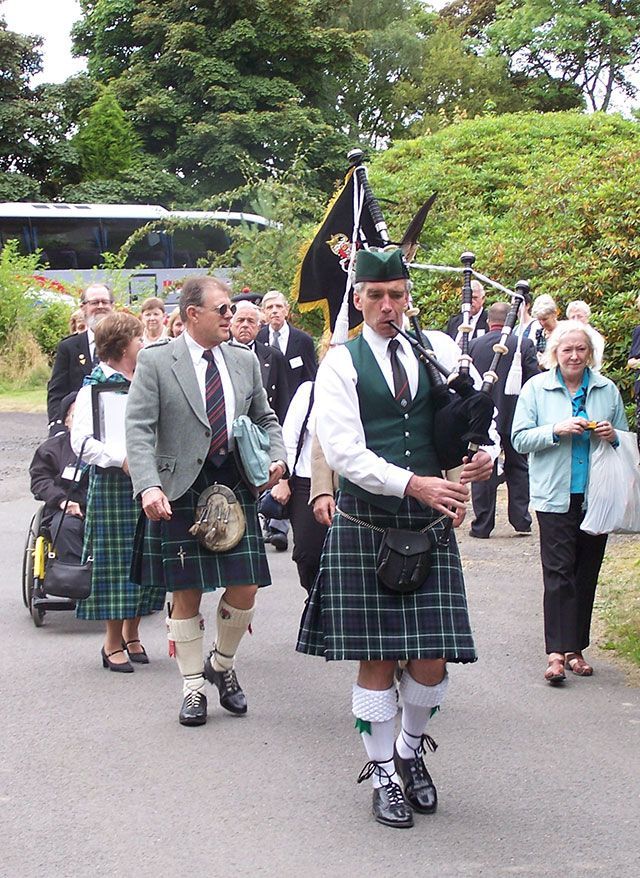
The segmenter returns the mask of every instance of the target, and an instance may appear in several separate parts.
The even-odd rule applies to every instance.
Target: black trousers
[[[319,568],[319,564],[327,528],[317,522],[309,505],[310,489],[310,479],[293,475],[290,481],[291,497],[288,504],[289,514],[294,540],[292,558],[297,566],[300,583],[306,591],[310,592]]]
[[[591,617],[598,578],[607,542],[607,535],[590,535],[580,530],[579,526],[584,516],[582,509],[583,494],[571,494],[570,509],[565,513],[553,513],[537,512],[540,534],[540,542],[544,587],[544,619],[546,652],[581,652],[589,645]]]
[[[508,491],[508,521],[516,531],[527,531],[531,529],[532,520],[528,509],[529,503],[529,486],[527,457],[513,449],[509,434],[501,434],[501,442],[504,453],[504,476]],[[471,531],[479,536],[489,536],[495,526],[497,488],[499,483],[496,460],[491,477],[486,481],[472,483],[472,502],[475,517],[471,524]]]

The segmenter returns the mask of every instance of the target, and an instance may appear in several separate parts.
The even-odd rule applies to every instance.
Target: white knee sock
[[[197,616],[187,619],[181,619],[167,618],[168,639],[174,643],[176,660],[180,671],[183,676],[183,694],[187,694],[192,691],[204,691],[203,662],[204,619],[199,613]]]
[[[444,699],[448,685],[447,673],[441,682],[432,686],[427,686],[419,683],[412,678],[409,672],[405,668],[399,688],[402,704],[402,725],[400,733],[396,740],[396,748],[401,759],[409,759],[414,757],[419,747],[428,721],[433,712],[438,708]]]
[[[359,730],[368,756],[377,765],[372,775],[373,787],[378,788],[391,782],[398,783],[393,760],[393,751],[395,731],[395,718],[397,711],[397,693],[394,685],[386,690],[369,690],[355,684],[353,688],[352,703],[353,714],[356,718],[356,726]]]
[[[212,667],[217,671],[224,671],[233,668],[235,655],[240,642],[253,619],[255,607],[247,610],[238,609],[228,604],[222,596],[217,609],[217,629],[216,640],[213,646]]]

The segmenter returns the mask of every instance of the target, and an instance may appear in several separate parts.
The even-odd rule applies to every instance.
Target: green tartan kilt
[[[169,521],[148,521],[143,513],[139,519],[134,551],[132,577],[135,581],[148,583],[171,592],[194,588],[207,592],[228,586],[254,584],[260,586],[271,585],[271,579],[258,517],[256,500],[241,478],[235,465],[232,461],[220,469],[206,463],[191,488],[179,498],[171,502],[172,515]],[[188,531],[194,523],[197,501],[202,491],[217,482],[232,488],[242,507],[246,518],[246,531],[238,545],[227,552],[212,552],[203,547]]]
[[[83,561],[89,557],[93,557],[91,594],[86,600],[77,602],[76,615],[79,619],[90,620],[128,619],[148,614],[163,607],[164,601],[164,589],[147,588],[132,582],[130,576],[131,560],[139,505],[134,501],[131,479],[121,470],[113,468],[103,470],[91,466],[88,490],[83,552]]]
[[[402,595],[383,590],[377,583],[376,561],[383,534],[350,521],[336,513],[325,542],[319,572],[301,620],[297,646],[299,652],[321,656],[328,660],[388,660],[445,658],[448,662],[468,663],[477,659],[470,625],[461,563],[454,532],[450,532],[448,544],[435,548],[433,566],[425,583],[417,591]],[[344,512],[379,527],[419,530],[440,516],[438,512],[422,506],[412,498],[405,498],[397,514],[390,513],[342,491],[337,504]],[[444,533],[444,522],[433,528],[434,536]]]

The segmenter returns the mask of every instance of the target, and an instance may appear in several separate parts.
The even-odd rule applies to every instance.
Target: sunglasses
[[[233,316],[236,312],[237,308],[237,304],[231,304],[223,303],[210,309],[211,310],[219,314],[219,316],[224,317],[229,311]]]

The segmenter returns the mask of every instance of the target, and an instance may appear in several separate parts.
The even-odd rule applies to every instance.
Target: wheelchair
[[[76,602],[69,598],[49,596],[46,592],[46,568],[51,548],[51,535],[47,527],[43,524],[44,510],[44,504],[36,512],[31,519],[24,548],[22,568],[22,594],[24,605],[28,609],[35,627],[43,627],[46,611],[54,611],[75,610]]]

